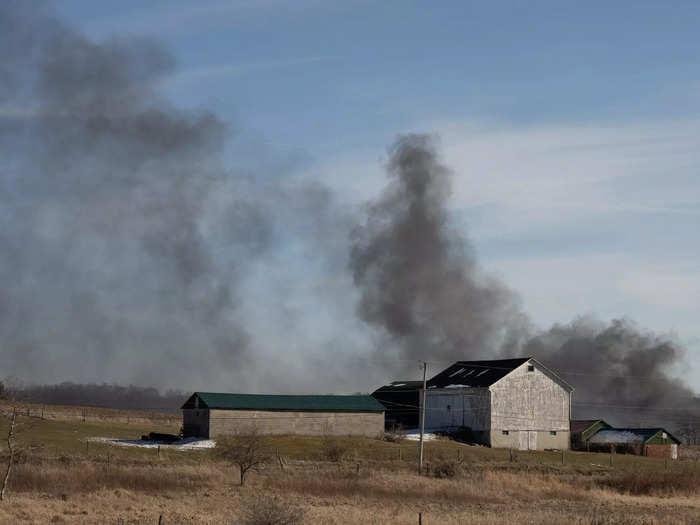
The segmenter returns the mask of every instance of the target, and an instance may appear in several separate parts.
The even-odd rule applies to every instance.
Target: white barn
[[[468,429],[474,441],[493,447],[513,448],[523,450],[570,449],[570,424],[572,387],[553,372],[532,357],[514,359],[479,361],[459,361],[427,381],[425,423],[426,431],[452,431]],[[418,397],[422,406],[423,395]]]

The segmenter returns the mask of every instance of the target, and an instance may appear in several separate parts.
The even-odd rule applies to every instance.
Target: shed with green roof
[[[384,406],[369,395],[283,395],[194,392],[182,406],[184,435],[212,438],[228,435],[243,434],[255,431],[265,435],[305,435],[362,436],[375,437],[381,434],[384,428]]]

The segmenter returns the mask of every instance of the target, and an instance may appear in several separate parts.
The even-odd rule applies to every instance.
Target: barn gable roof
[[[259,410],[282,411],[317,411],[340,412],[385,412],[384,406],[372,397],[368,395],[279,395],[194,392],[181,408],[186,409],[195,408],[195,399],[199,399],[201,408],[224,410]]]
[[[487,388],[499,381],[516,369],[528,362],[535,362],[539,370],[558,382],[568,391],[572,391],[573,387],[567,383],[556,374],[532,357],[523,357],[521,358],[494,360],[458,361],[432,378],[427,383],[427,388],[451,388],[468,387]]]
[[[531,358],[524,358],[497,360],[465,361],[458,361],[449,367],[430,379],[427,383],[428,388],[445,388],[462,386],[475,387],[487,387],[499,380],[530,359]]]

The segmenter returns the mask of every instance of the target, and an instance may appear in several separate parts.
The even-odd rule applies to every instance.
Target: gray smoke
[[[222,167],[220,159],[225,143],[232,138],[226,126],[211,113],[185,111],[173,106],[160,94],[160,84],[174,71],[174,59],[152,40],[133,38],[94,43],[53,18],[44,3],[9,1],[0,6],[0,146],[2,150],[0,209],[0,356],[7,372],[32,383],[61,380],[114,381],[179,388],[268,389],[259,384],[266,363],[246,326],[252,309],[241,305],[254,299],[241,289],[259,263],[297,235],[307,249],[321,249],[326,240],[347,237],[336,233],[342,222],[330,208],[330,194],[316,184],[283,185],[275,180],[275,174]],[[275,304],[285,305],[285,289],[276,287]],[[276,321],[292,314],[276,312]],[[297,376],[290,379],[289,389],[301,378]]]
[[[554,368],[563,378],[576,387],[574,411],[578,418],[608,417],[620,425],[642,426],[666,423],[674,426],[686,422],[688,413],[700,414],[700,406],[694,392],[681,381],[672,377],[673,368],[681,362],[685,350],[670,336],[661,336],[641,329],[629,320],[622,319],[606,324],[591,318],[580,318],[567,325],[557,325],[535,336],[525,345],[524,352],[536,356]]]
[[[359,315],[368,322],[384,329],[389,339],[386,343],[398,351],[401,358],[407,361],[423,359],[444,362],[458,358],[486,358],[505,346],[517,346],[524,332],[526,320],[520,311],[517,296],[497,280],[484,274],[478,267],[473,248],[450,224],[446,206],[450,195],[449,170],[440,163],[433,138],[426,135],[400,136],[390,149],[388,166],[389,184],[381,198],[369,207],[367,222],[354,231],[350,262],[355,282],[361,292]],[[408,363],[409,370],[416,366]]]
[[[407,135],[399,138],[389,151],[390,157],[387,168],[389,183],[384,195],[369,207],[367,223],[354,232],[350,263],[356,284],[361,292],[359,314],[364,320],[380,329],[387,339],[381,347],[380,355],[399,359],[392,364],[395,373],[415,375],[415,365],[409,362],[424,359],[435,362],[438,369],[451,361],[529,355],[537,357],[557,371],[576,388],[574,412],[576,417],[612,417],[614,424],[671,421],[667,407],[693,407],[693,391],[668,374],[683,356],[682,348],[670,338],[644,332],[628,321],[614,321],[609,325],[583,318],[535,335],[527,317],[520,311],[517,296],[500,282],[483,274],[477,263],[474,250],[465,237],[451,226],[447,206],[450,172],[440,161],[434,139],[425,135]]]

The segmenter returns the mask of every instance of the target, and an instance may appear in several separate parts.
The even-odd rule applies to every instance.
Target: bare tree
[[[217,441],[217,453],[219,457],[238,467],[240,475],[240,486],[244,485],[247,472],[259,470],[261,466],[269,460],[270,456],[266,442],[255,428],[252,431],[244,435],[239,435]]]
[[[0,490],[0,501],[4,501],[5,493],[8,484],[14,460],[15,452],[15,427],[17,415],[17,409],[13,408],[7,435],[8,459],[5,473]]]

